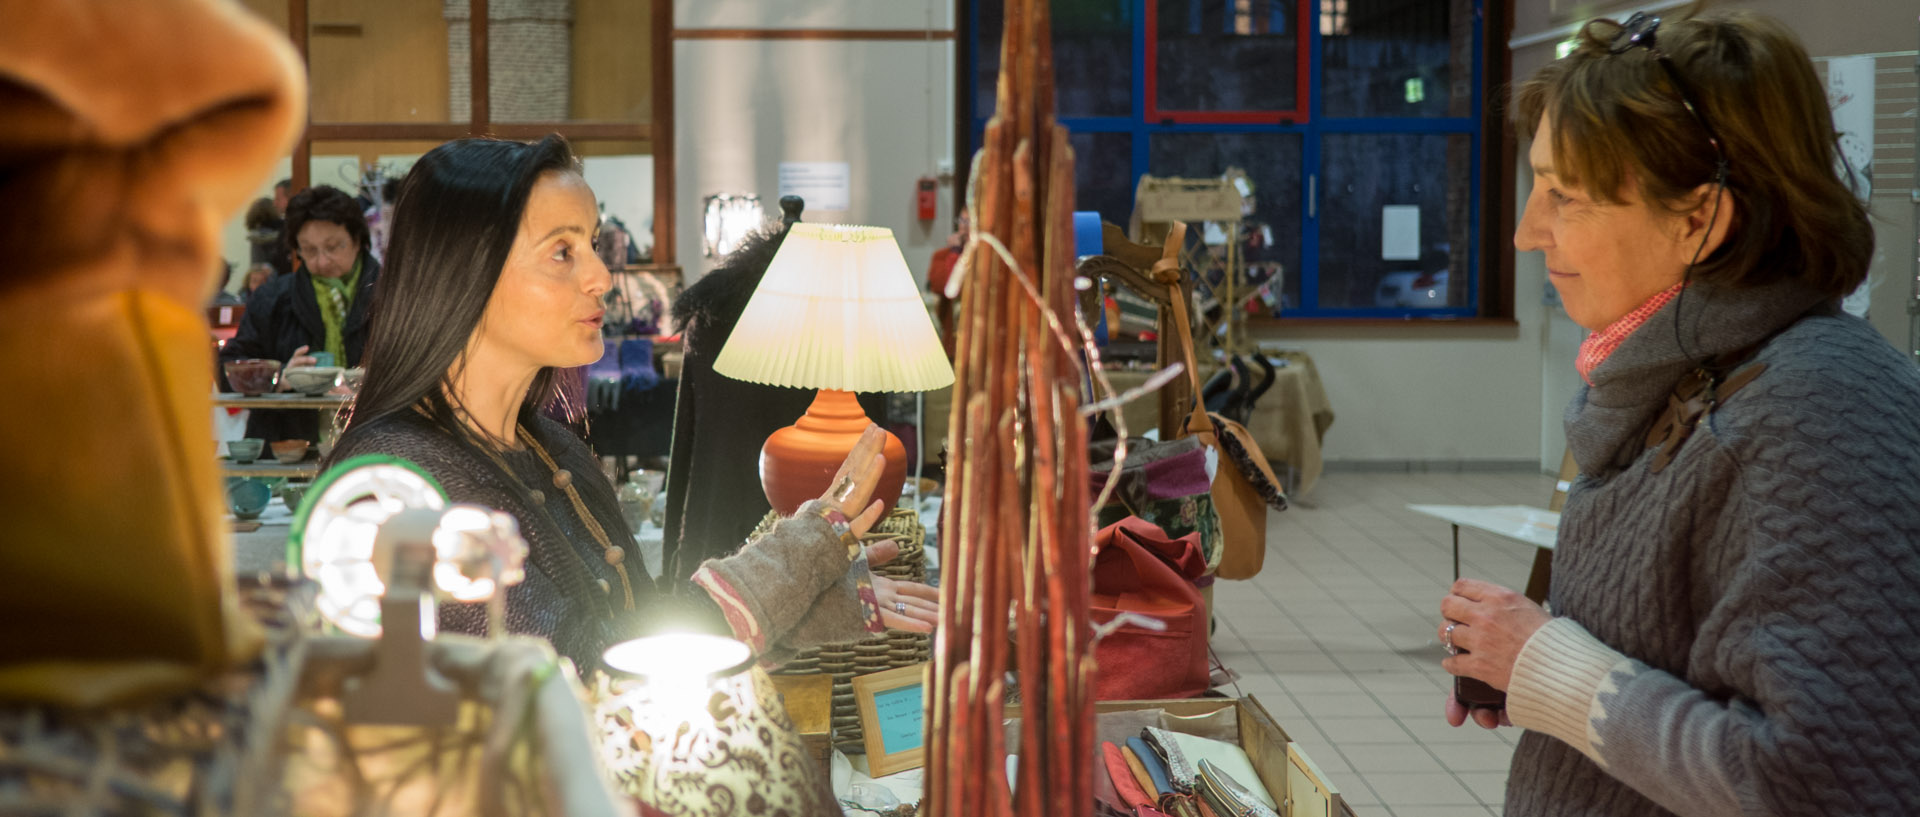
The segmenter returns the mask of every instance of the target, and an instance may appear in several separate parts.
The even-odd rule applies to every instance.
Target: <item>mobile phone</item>
[[[1457,701],[1469,709],[1505,709],[1506,693],[1496,689],[1484,681],[1464,676],[1455,676],[1454,696]],[[1458,654],[1465,655],[1466,651],[1462,650]]]

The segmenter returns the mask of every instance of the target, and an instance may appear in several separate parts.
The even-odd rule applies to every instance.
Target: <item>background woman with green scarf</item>
[[[248,358],[274,359],[286,366],[315,366],[315,352],[329,352],[335,366],[357,367],[367,338],[372,291],[379,272],[379,263],[368,251],[368,226],[357,201],[336,187],[320,186],[301,191],[290,199],[284,229],[289,245],[295,249],[300,265],[294,273],[274,278],[254,293],[235,336],[220,351],[220,361]],[[312,412],[254,412],[249,419],[246,436],[270,441],[299,438],[318,440],[318,419]]]

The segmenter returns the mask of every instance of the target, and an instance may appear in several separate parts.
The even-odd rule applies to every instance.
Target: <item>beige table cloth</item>
[[[1323,470],[1321,444],[1325,433],[1335,418],[1318,372],[1310,356],[1301,351],[1267,352],[1269,358],[1287,363],[1276,370],[1275,382],[1258,400],[1245,425],[1291,494],[1302,495],[1311,490]],[[1150,395],[1131,402],[1122,410],[1129,433],[1138,434],[1160,425],[1158,402]],[[1143,383],[1152,372],[1144,369],[1110,369],[1107,374],[1115,389],[1123,391]],[[1200,376],[1203,383],[1220,369],[1218,364],[1203,364]]]

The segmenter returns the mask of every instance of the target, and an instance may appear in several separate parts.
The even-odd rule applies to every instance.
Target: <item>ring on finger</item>
[[[1458,622],[1449,622],[1442,632],[1442,639],[1444,648],[1449,655],[1458,655],[1460,651],[1455,645],[1453,641],[1453,633]]]
[[[894,606],[896,613],[904,615],[907,611],[907,603],[904,601],[895,601]]]

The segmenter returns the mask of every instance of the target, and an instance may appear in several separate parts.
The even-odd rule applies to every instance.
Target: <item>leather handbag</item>
[[[1199,536],[1199,549],[1207,565],[1197,586],[1207,587],[1222,558],[1220,520],[1212,502],[1208,461],[1211,454],[1199,440],[1187,438],[1167,442],[1131,438],[1110,498],[1096,511],[1097,527],[1106,527],[1128,516],[1139,517],[1161,528],[1170,539],[1196,532]],[[1113,465],[1114,441],[1106,440],[1090,445],[1089,495],[1097,497],[1107,486]]]
[[[1196,396],[1194,407],[1181,436],[1192,436],[1220,454],[1223,461],[1211,483],[1210,494],[1221,525],[1222,551],[1216,574],[1221,579],[1248,579],[1258,574],[1263,566],[1266,549],[1267,509],[1284,510],[1287,505],[1280,484],[1250,433],[1242,425],[1208,412],[1197,396],[1202,393],[1188,314],[1188,303],[1181,285],[1182,273],[1177,258],[1184,241],[1185,225],[1175,221],[1167,239],[1165,255],[1152,269],[1154,279],[1169,286],[1178,344]]]
[[[1208,655],[1208,617],[1200,593],[1193,583],[1205,566],[1198,553],[1197,533],[1171,539],[1158,526],[1131,516],[1100,530],[1095,538],[1092,590],[1092,624],[1104,628],[1124,611],[1156,619],[1166,626],[1161,630],[1124,622],[1096,641],[1094,690],[1097,700],[1125,700],[1187,698],[1203,694],[1210,686]]]

